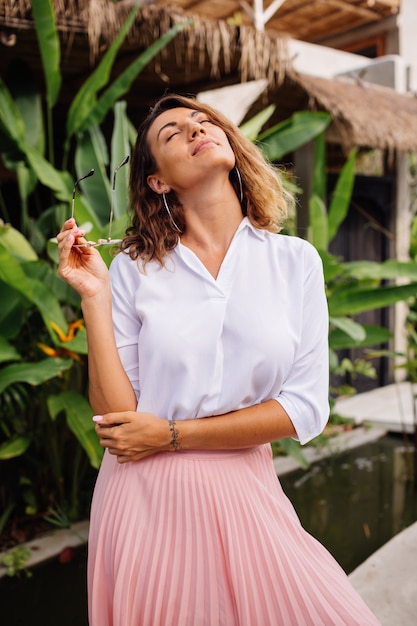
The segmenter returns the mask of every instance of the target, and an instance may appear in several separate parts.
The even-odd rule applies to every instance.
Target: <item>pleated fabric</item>
[[[379,623],[352,586],[343,570],[324,547],[303,529],[291,504],[283,492],[275,473],[270,445],[245,450],[220,452],[185,451],[161,453],[139,462],[121,465],[106,452],[93,498],[89,545],[88,580],[90,626],[375,626]]]

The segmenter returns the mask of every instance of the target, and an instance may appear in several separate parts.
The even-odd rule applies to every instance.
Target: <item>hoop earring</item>
[[[171,221],[175,229],[180,233],[182,232],[180,228],[178,226],[173,218],[172,214],[168,205],[165,193],[162,194],[163,203]]]
[[[243,189],[241,175],[239,170],[237,166],[236,165],[234,169],[235,169],[238,181],[239,187],[239,198],[241,205],[243,201]]]

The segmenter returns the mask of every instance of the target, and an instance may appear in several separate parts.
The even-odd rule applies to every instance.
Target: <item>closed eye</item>
[[[177,129],[176,127],[175,132],[173,132],[167,136],[165,141],[168,142],[172,139],[175,135],[180,134],[181,131],[178,127]],[[197,120],[197,123],[202,124],[206,123],[211,124],[213,124],[211,120],[209,119],[203,119],[201,120]]]

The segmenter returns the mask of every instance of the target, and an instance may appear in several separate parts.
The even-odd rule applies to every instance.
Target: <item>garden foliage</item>
[[[20,66],[11,77],[0,78],[0,149],[2,162],[17,177],[18,197],[11,207],[0,192],[0,209],[3,219],[0,225],[0,493],[0,531],[15,520],[23,518],[50,517],[63,525],[86,514],[96,470],[100,463],[102,452],[94,432],[91,408],[87,400],[86,335],[81,317],[79,298],[56,274],[57,255],[53,237],[69,214],[74,182],[93,167],[96,174],[81,183],[75,206],[77,222],[88,229],[90,239],[106,238],[111,202],[111,172],[130,151],[135,133],[129,120],[123,98],[142,69],[184,26],[176,26],[141,55],[120,76],[112,77],[112,67],[118,51],[139,9],[135,8],[100,62],[75,95],[68,110],[63,144],[57,147],[55,109],[59,99],[61,82],[59,41],[52,5],[49,0],[40,0],[32,5],[45,77],[45,94],[40,90],[27,67]],[[244,133],[260,145],[269,159],[276,161],[308,141],[316,140],[314,189],[310,204],[310,239],[323,258],[331,324],[330,329],[331,366],[335,372],[339,366],[338,349],[355,346],[379,346],[389,339],[388,330],[362,326],[352,319],[357,312],[389,305],[412,296],[416,289],[417,271],[415,263],[346,263],[329,253],[329,245],[346,215],[353,185],[355,152],[348,158],[328,207],[326,203],[324,131],[331,118],[326,114],[303,112],[266,132],[259,132],[273,111],[269,108],[242,127]],[[127,227],[127,167],[119,171],[112,235],[120,236]],[[414,284],[398,286],[387,283],[399,275],[411,279]],[[113,120],[111,138],[103,133],[103,121]],[[289,440],[284,446],[302,459]],[[102,253],[108,263],[111,257],[107,248]]]

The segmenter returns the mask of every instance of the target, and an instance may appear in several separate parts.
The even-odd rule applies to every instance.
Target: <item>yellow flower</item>
[[[51,328],[55,331],[58,336],[59,340],[63,343],[69,342],[74,338],[76,330],[81,330],[85,328],[83,319],[79,319],[74,322],[68,324],[68,334],[66,335],[62,329],[54,322],[50,321]]]
[[[42,343],[37,343],[37,345],[43,353],[44,353],[48,356],[55,358],[64,357],[68,357],[73,359],[82,364],[82,359],[80,355],[64,348],[60,348],[56,349],[46,345]]]
[[[37,343],[37,345],[41,350],[43,352],[48,356],[53,357],[58,357],[59,355],[58,351],[57,350],[46,345],[42,343]]]

